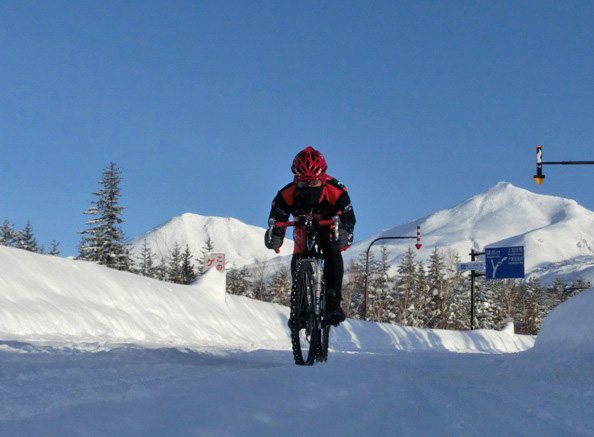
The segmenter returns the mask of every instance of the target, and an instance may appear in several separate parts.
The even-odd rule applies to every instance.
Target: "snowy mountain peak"
[[[538,194],[517,187],[507,182],[500,182],[493,187],[455,206],[410,223],[398,226],[354,245],[349,254],[349,258],[355,257],[367,248],[371,241],[378,237],[415,235],[416,226],[421,225],[423,250],[418,253],[418,260],[427,261],[431,252],[435,248],[456,250],[465,262],[471,248],[481,251],[486,247],[511,246],[525,246],[526,256],[526,271],[552,276],[553,273],[594,278],[594,213],[582,207],[574,200]],[[393,259],[395,263],[412,243],[406,240],[392,241],[385,242]],[[558,263],[564,263],[565,267],[557,269]]]
[[[274,252],[267,249],[264,245],[264,237],[265,229],[259,227],[248,225],[234,218],[230,218],[211,216],[204,216],[192,213],[184,213],[160,225],[148,232],[132,240],[132,252],[139,255],[145,240],[158,259],[168,257],[177,242],[183,249],[187,244],[196,258],[200,257],[203,249],[210,238],[214,246],[214,252],[224,252],[229,266],[240,267],[260,261],[267,261],[278,256]],[[291,254],[293,247],[292,241],[287,240],[281,249],[281,256]]]

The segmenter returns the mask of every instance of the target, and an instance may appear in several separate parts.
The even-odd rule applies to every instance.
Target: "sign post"
[[[524,278],[525,274],[524,269],[524,246],[510,247],[486,248],[484,252],[478,252],[471,248],[471,262],[459,263],[457,266],[458,271],[470,271],[471,285],[471,306],[470,313],[471,321],[470,326],[472,331],[474,328],[474,310],[475,278],[484,276],[489,280],[497,279],[520,278]],[[480,261],[476,261],[476,256],[485,255],[485,262]]]

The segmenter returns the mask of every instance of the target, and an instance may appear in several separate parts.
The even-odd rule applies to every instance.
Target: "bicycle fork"
[[[314,273],[314,305],[316,317],[320,322],[324,311],[322,299],[323,281],[323,260],[319,259],[312,259],[311,261]]]

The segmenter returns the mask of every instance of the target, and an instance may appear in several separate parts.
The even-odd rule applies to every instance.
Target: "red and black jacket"
[[[319,216],[324,219],[329,219],[336,215],[340,215],[341,222],[341,226],[350,233],[353,233],[356,220],[351,201],[345,186],[335,179],[327,175],[320,200],[313,206],[313,214]],[[272,207],[269,217],[273,218],[277,221],[284,221],[288,220],[291,214],[296,217],[312,212],[311,206],[307,208],[303,206],[297,193],[298,188],[293,181],[279,191],[272,203]]]

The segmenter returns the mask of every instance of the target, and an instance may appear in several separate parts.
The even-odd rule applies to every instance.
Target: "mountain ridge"
[[[417,261],[427,262],[433,248],[448,249],[458,253],[462,261],[469,261],[469,250],[482,251],[487,247],[525,246],[527,276],[534,274],[547,281],[559,275],[574,279],[580,277],[594,281],[594,236],[590,233],[594,226],[594,213],[579,205],[576,200],[535,193],[515,186],[503,180],[484,192],[477,194],[458,204],[418,219],[386,229],[368,238],[356,242],[344,255],[346,265],[360,256],[376,238],[395,236],[416,236],[416,227],[421,225],[421,241],[423,248],[417,254]],[[241,267],[264,263],[273,269],[280,265],[288,265],[294,242],[287,238],[279,255],[265,248],[263,241],[265,229],[243,223],[235,218],[202,216],[197,214],[185,213],[158,226],[133,240],[134,253],[139,254],[145,238],[157,256],[168,256],[177,241],[183,248],[188,243],[196,258],[209,237],[215,242],[215,251],[226,252],[229,266]],[[373,246],[372,251],[379,251],[379,246],[383,243],[388,250],[390,264],[396,265],[409,246],[414,247],[415,240],[386,240]]]

